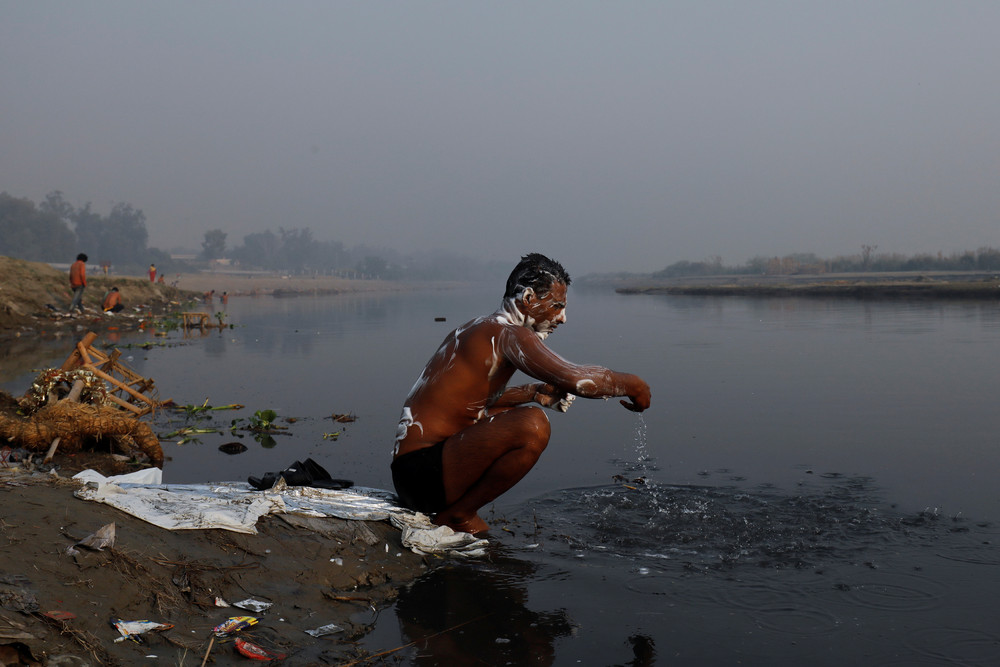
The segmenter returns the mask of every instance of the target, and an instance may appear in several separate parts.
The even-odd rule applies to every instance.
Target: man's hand
[[[638,385],[634,391],[628,395],[628,400],[621,400],[620,403],[627,409],[634,412],[641,412],[649,408],[651,400],[651,395],[649,387],[646,383],[636,376],[635,378]]]
[[[566,412],[575,398],[575,396],[560,391],[552,385],[543,383],[536,385],[534,399],[539,405],[553,409],[562,412]]]

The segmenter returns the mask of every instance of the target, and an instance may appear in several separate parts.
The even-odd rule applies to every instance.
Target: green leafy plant
[[[277,417],[277,413],[274,410],[268,409],[257,410],[250,419],[250,428],[257,430],[268,430],[276,427],[274,422]]]

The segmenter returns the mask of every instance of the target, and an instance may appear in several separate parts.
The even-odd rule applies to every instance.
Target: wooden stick
[[[62,365],[60,369],[64,371],[71,370],[80,364],[81,358],[79,352],[79,348],[76,348]],[[97,334],[93,332],[88,332],[80,343],[85,348],[90,347],[93,342],[98,338]]]
[[[204,667],[206,664],[214,642],[215,636],[213,633],[210,640],[207,651],[201,664],[201,667]]]
[[[154,403],[151,399],[142,394],[131,389],[130,387],[122,385],[117,379],[91,365],[87,365],[87,369],[94,373],[98,377],[109,382],[114,385],[123,389],[134,398],[150,404]]]
[[[79,354],[82,361],[82,365],[87,366],[93,363],[87,350],[88,348],[81,342],[77,344],[77,350]]]
[[[82,391],[85,385],[83,381],[78,379],[74,383],[70,391],[64,400],[72,402],[78,402],[82,393]]]
[[[120,407],[124,408],[133,412],[140,416],[150,409],[149,407],[141,407],[124,400],[113,394],[109,394],[108,399]]]
[[[52,459],[60,442],[60,437],[56,437],[53,441],[44,458],[42,463],[49,463]]]
[[[84,380],[77,379],[74,383],[64,400],[71,402],[78,402],[85,386]],[[49,463],[53,458],[61,439],[60,437],[56,437],[51,444],[43,460],[43,463]]]

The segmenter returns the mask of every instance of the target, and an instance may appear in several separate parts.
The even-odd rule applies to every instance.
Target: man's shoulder
[[[501,313],[494,313],[488,316],[478,318],[469,322],[456,330],[456,337],[467,342],[480,341],[493,347],[502,340],[507,344],[515,344],[519,346],[525,342],[536,340],[534,333],[528,328],[513,322]]]

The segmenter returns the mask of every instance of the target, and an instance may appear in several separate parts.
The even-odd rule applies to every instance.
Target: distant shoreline
[[[192,273],[166,274],[165,281],[181,290],[204,294],[214,291],[216,297],[221,296],[224,291],[230,296],[242,296],[310,294],[331,294],[397,291],[409,289],[405,283],[380,280],[364,280],[343,278],[331,276],[285,276],[272,273],[190,272]]]
[[[782,276],[759,275],[707,276],[670,278],[661,280],[641,279],[616,287],[616,292],[624,294],[656,294],[713,296],[800,297],[842,297],[868,299],[930,298],[939,299],[1000,299],[1000,276],[995,272],[894,272],[884,273],[818,274]]]

